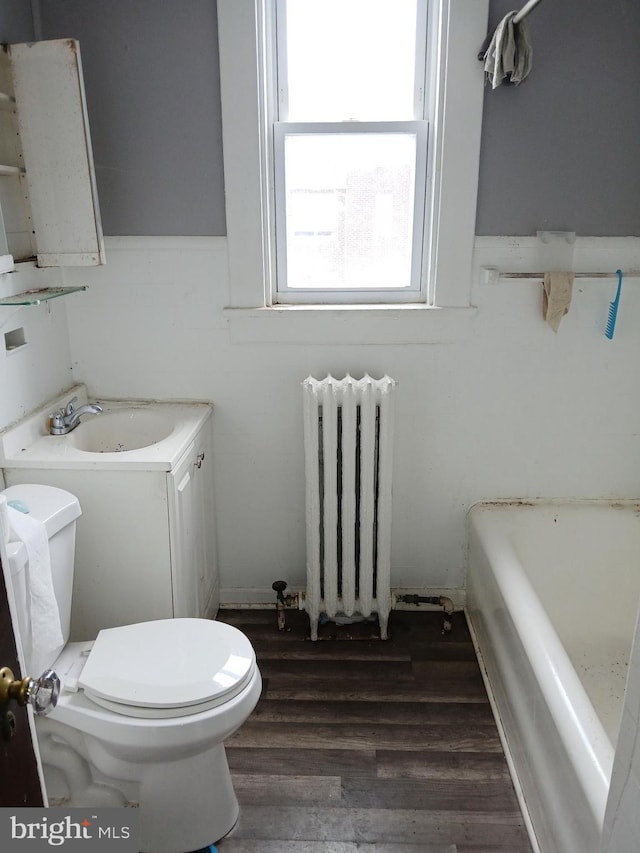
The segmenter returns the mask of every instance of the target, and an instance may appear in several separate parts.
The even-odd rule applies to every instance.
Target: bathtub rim
[[[516,633],[534,670],[545,702],[556,723],[564,747],[585,785],[585,795],[595,819],[603,826],[615,750],[541,602],[522,568],[518,581],[509,576],[507,565],[522,564],[506,534],[510,527],[509,513],[498,511],[569,505],[598,506],[625,509],[640,509],[640,501],[636,498],[584,498],[561,497],[555,498],[481,500],[474,503],[467,511],[467,541],[470,548],[470,532],[474,529],[492,569],[494,580],[505,602],[513,600],[514,586],[521,582],[520,588],[533,604],[533,611],[522,620],[512,618]],[[565,690],[559,691],[550,689],[554,683],[566,684],[580,698],[585,712],[578,718]],[[536,628],[534,633],[527,635],[527,626]],[[500,541],[495,535],[499,530],[505,535]],[[467,575],[471,569],[468,559]]]

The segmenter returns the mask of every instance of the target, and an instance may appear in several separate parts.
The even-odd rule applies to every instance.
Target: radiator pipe
[[[411,604],[418,606],[422,603],[426,603],[438,605],[442,607],[444,612],[443,633],[449,633],[452,629],[452,623],[451,616],[454,611],[454,606],[453,602],[449,597],[443,596],[423,596],[415,594],[407,594],[403,595],[396,595],[396,601]]]
[[[285,613],[286,607],[298,606],[298,595],[294,594],[284,595],[287,585],[286,581],[280,580],[272,583],[272,588],[276,593],[277,626],[279,631],[291,630],[286,627],[286,620]]]

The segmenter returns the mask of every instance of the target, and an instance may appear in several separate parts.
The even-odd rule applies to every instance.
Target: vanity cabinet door
[[[213,491],[211,457],[211,432],[209,423],[203,428],[177,465],[168,475],[170,518],[170,536],[174,617],[199,617],[211,615],[212,599],[216,580],[213,529]]]
[[[173,617],[199,617],[198,584],[199,565],[202,562],[197,504],[197,485],[196,481],[197,465],[196,445],[194,442],[173,471],[168,475],[169,486],[171,564],[173,596]]]
[[[198,498],[202,547],[202,563],[199,575],[199,593],[200,615],[212,618],[217,614],[219,603],[219,584],[217,566],[215,511],[214,500],[213,451],[213,436],[212,421],[210,417],[199,436],[199,450],[196,456],[196,465],[200,457],[200,464],[197,468]]]

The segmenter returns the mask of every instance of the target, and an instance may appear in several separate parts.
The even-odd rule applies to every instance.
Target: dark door
[[[12,725],[13,734],[9,739],[5,738],[4,733],[0,733],[0,806],[43,806],[43,796],[27,709],[11,702],[10,709],[15,719],[15,725]],[[0,563],[0,668],[9,667],[17,679],[23,678],[26,674],[22,673],[18,662],[15,638],[8,602],[4,574]],[[33,677],[38,677],[41,673],[27,673]]]

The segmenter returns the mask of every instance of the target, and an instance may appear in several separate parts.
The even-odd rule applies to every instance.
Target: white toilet
[[[65,645],[51,649],[45,664],[56,671],[62,683],[58,704],[48,716],[35,718],[49,799],[63,798],[65,805],[83,807],[139,805],[139,848],[142,853],[187,853],[215,843],[232,829],[240,812],[230,777],[223,742],[244,723],[257,703],[261,689],[261,678],[251,643],[240,631],[224,623],[202,619],[167,619],[102,630],[94,641],[68,643],[74,563],[75,523],[81,512],[77,499],[71,493],[46,485],[22,484],[3,490],[8,501],[20,501],[32,517],[44,522],[49,540],[53,581]],[[28,668],[31,663],[31,630],[26,549],[22,543],[10,542],[7,548],[20,635]],[[36,679],[41,673],[26,671]]]

